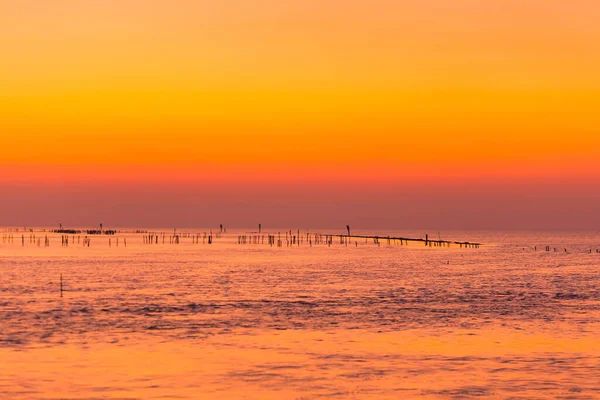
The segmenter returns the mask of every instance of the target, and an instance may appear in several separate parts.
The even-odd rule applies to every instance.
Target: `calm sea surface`
[[[479,249],[443,248],[358,241],[347,246],[335,240],[332,245],[309,245],[273,247],[266,244],[237,244],[238,232],[228,232],[210,245],[184,236],[178,244],[144,244],[141,234],[121,233],[113,238],[93,236],[89,248],[71,237],[69,247],[62,247],[60,234],[50,236],[50,247],[44,246],[45,234],[37,231],[35,244],[26,233],[24,246],[19,232],[0,232],[0,236],[14,235],[14,242],[0,241],[0,399],[162,399],[463,398],[600,398],[600,252],[600,233],[556,233],[442,232],[441,239],[480,241],[487,244]],[[398,235],[421,237],[426,232],[393,232]],[[65,292],[60,298],[60,274]]]

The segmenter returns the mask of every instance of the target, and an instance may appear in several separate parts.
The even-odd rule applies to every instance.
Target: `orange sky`
[[[307,186],[331,183],[352,186],[420,184],[434,186],[450,181],[458,185],[476,180],[480,184],[561,180],[584,183],[600,179],[600,73],[600,4],[596,1],[519,0],[309,1],[250,0],[149,2],[140,0],[98,1],[60,0],[48,2],[21,0],[0,4],[0,182],[8,188],[18,184],[80,185],[92,181],[104,185],[130,184],[159,186],[169,184],[255,183],[267,187],[293,182]]]

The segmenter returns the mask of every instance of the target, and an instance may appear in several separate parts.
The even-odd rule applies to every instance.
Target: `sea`
[[[0,399],[458,399],[481,398],[540,399],[600,399],[600,232],[402,231],[354,230],[353,235],[381,235],[384,239],[335,237],[330,241],[318,240],[314,233],[344,234],[345,230],[272,230],[258,234],[249,230],[162,230],[122,229],[114,235],[59,234],[40,229],[0,229]],[[482,246],[430,246],[422,242],[400,242],[389,237],[424,238],[427,233],[430,239],[477,242]]]

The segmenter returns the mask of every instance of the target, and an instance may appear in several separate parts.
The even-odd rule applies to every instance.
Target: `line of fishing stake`
[[[259,232],[237,236],[237,244],[267,244],[272,247],[283,247],[300,246],[301,244],[330,246],[336,243],[347,246],[358,245],[364,239],[364,244],[372,243],[379,246],[383,243],[390,245],[407,245],[411,242],[424,244],[429,247],[450,247],[454,245],[464,248],[480,248],[481,243],[441,240],[431,240],[427,234],[424,238],[410,238],[389,236],[341,234],[301,233],[300,228],[296,231],[277,232],[277,234],[262,233],[262,225],[259,224]],[[220,231],[215,232],[211,231],[202,233],[178,232],[174,230],[172,234],[162,233],[149,233],[145,231],[133,232],[142,234],[142,244],[181,244],[183,239],[190,239],[192,244],[212,244],[216,238],[222,238],[225,230],[221,224]],[[30,230],[27,235],[21,233],[20,242],[23,247],[27,244],[39,247],[50,247],[52,238],[48,234],[38,235]],[[91,246],[91,237],[87,235],[63,235],[61,237],[61,247],[67,247],[74,245]],[[112,236],[105,243],[110,247],[122,245],[127,248],[127,237]],[[1,235],[2,244],[14,244],[18,234],[6,233]],[[544,246],[545,252],[570,252],[567,248]],[[600,249],[589,248],[586,253],[595,253],[600,254]],[[533,251],[539,251],[538,246],[533,246]],[[41,233],[48,232],[42,229]],[[349,226],[346,227],[350,233]]]
[[[152,233],[142,236],[143,244],[180,244],[182,241],[182,239],[191,239],[191,244],[199,244],[201,239],[203,244],[212,244],[215,238],[221,238],[223,234],[219,233],[214,233],[211,231],[209,232],[204,232],[203,234],[195,233],[175,233],[172,235],[168,235],[164,233],[156,234]]]
[[[152,233],[142,235],[142,244],[181,244],[183,239],[190,239],[192,244],[212,244],[216,238],[222,238],[222,232],[213,233],[211,230],[202,234],[196,233],[176,233],[169,235],[162,233],[158,234]],[[83,247],[90,247],[91,243],[91,237],[87,235],[83,236],[79,235],[63,235],[60,236],[61,242],[61,247],[68,247],[74,245],[83,245]],[[38,247],[43,245],[46,247],[50,247],[50,238],[48,235],[40,236],[36,236],[33,232],[28,235],[22,234],[20,243],[23,247],[27,244],[37,244]],[[109,248],[113,246],[119,247],[121,243],[127,248],[127,237],[109,237],[107,243]],[[2,244],[15,244],[15,234],[2,234]]]
[[[412,238],[388,236],[368,235],[356,235],[309,233],[301,234],[300,229],[295,232],[291,231],[285,231],[283,237],[280,231],[276,234],[262,234],[238,235],[237,244],[265,244],[265,237],[269,246],[283,247],[285,242],[285,247],[298,246],[302,244],[314,245],[327,245],[329,248],[335,242],[345,246],[352,245],[358,246],[359,240],[367,244],[371,241],[380,247],[382,242],[390,245],[408,245],[409,242],[422,243],[426,246],[431,247],[450,247],[457,244],[461,248],[478,248],[483,244],[479,243],[441,240],[430,240],[428,235],[424,238]]]

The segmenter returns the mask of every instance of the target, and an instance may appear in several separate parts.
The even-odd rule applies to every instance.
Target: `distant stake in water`
[[[60,296],[62,299],[63,295],[63,276],[61,272],[60,277]]]

